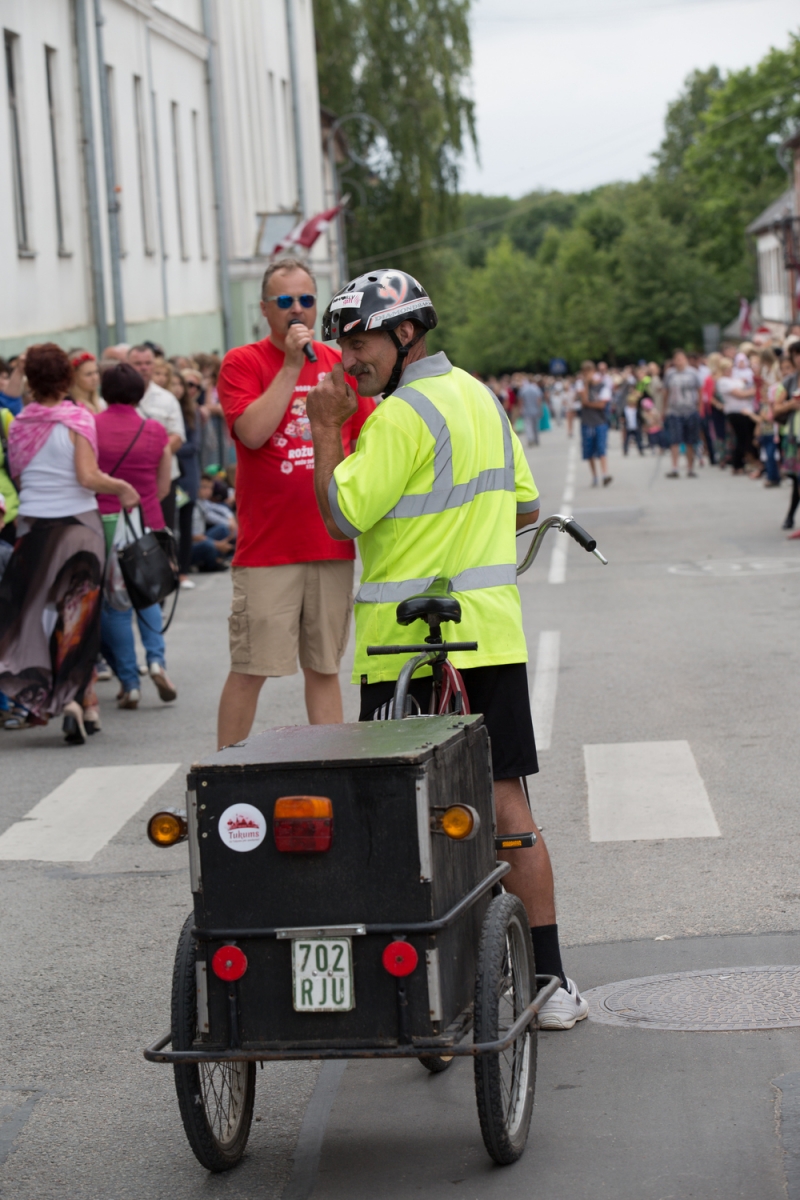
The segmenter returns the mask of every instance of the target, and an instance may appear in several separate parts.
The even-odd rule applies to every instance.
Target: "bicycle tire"
[[[246,1149],[253,1114],[256,1070],[255,1063],[175,1064],[173,1069],[180,1113],[191,1149],[202,1166],[214,1173],[226,1171],[237,1165]],[[190,937],[195,915],[189,914],[179,938],[174,965],[172,991],[172,1043],[174,1050],[190,1049],[195,1037],[197,1022],[197,984],[196,975],[197,943]]]
[[[491,1042],[501,1038],[532,1000],[536,990],[535,967],[527,914],[520,900],[511,894],[502,894],[492,900],[483,923],[476,976],[474,1023],[474,1042]],[[524,1151],[528,1137],[534,1101],[536,1067],[537,1029],[534,1019],[505,1052],[477,1056],[474,1062],[476,1098],[482,1136],[489,1155],[498,1165],[508,1165],[518,1160]]]

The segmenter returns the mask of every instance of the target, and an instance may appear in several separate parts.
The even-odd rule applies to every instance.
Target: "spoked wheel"
[[[178,1064],[174,1065],[175,1081],[181,1115],[189,1143],[199,1162],[211,1172],[220,1172],[230,1169],[240,1161],[247,1143],[253,1114],[255,1083],[255,1063]],[[196,969],[197,945],[190,936],[195,917],[189,915],[179,938],[173,974],[172,1005],[173,1049],[191,1049],[197,1026],[197,990]]]
[[[445,1056],[433,1054],[419,1055],[419,1062],[432,1074],[436,1074],[444,1072],[452,1065],[454,1055]]]
[[[500,1040],[532,1001],[536,987],[534,961],[527,914],[520,900],[508,893],[493,899],[484,920],[477,969],[474,1020],[474,1039],[476,1043]],[[536,1061],[536,1024],[534,1020],[504,1052],[477,1056],[474,1061],[477,1106],[483,1139],[490,1156],[500,1165],[513,1163],[522,1155],[527,1141],[534,1100]]]

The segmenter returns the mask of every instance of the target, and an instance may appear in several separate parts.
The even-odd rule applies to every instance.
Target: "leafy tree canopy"
[[[349,120],[342,128],[365,166],[354,165],[347,173],[342,186],[353,193],[352,220],[348,222],[348,256],[355,270],[394,247],[412,245],[452,228],[458,217],[458,164],[468,143],[475,144],[474,107],[465,90],[472,60],[468,24],[469,0],[314,0],[321,102],[338,114],[366,113],[373,121]],[[392,258],[397,264],[413,270],[420,258],[412,252]]]
[[[346,132],[369,165],[349,170],[344,186],[356,192],[350,231],[349,258],[355,270],[400,247],[422,242],[420,249],[390,255],[393,262],[423,277],[441,316],[432,341],[466,367],[483,372],[542,367],[555,354],[576,366],[582,358],[636,359],[663,356],[679,344],[699,348],[703,322],[726,323],[736,315],[740,295],[756,291],[754,254],[744,232],[750,221],[789,185],[780,145],[800,127],[800,36],[791,34],[785,49],[772,49],[755,67],[724,74],[715,66],[692,72],[666,113],[664,135],[651,172],[635,183],[612,184],[579,194],[537,191],[515,202],[506,196],[457,195],[459,157],[474,135],[474,111],[466,91],[471,57],[465,0],[314,0],[319,44],[320,93],[324,104],[340,113],[364,110],[382,124],[385,140],[367,123],[348,123]]]

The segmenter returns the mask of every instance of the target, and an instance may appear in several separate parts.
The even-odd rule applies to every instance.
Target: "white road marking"
[[[566,577],[566,571],[567,555],[569,546],[568,535],[556,531],[554,535],[556,539],[552,549],[548,578],[548,584],[564,584]]]
[[[114,766],[77,769],[60,785],[31,809],[29,813],[0,836],[0,860],[33,860],[49,862],[89,862],[165,782],[174,774],[180,763],[129,766]]]
[[[542,631],[539,636],[535,673],[531,701],[533,722],[537,751],[549,750],[551,745],[558,680],[560,649],[560,631]]]
[[[574,443],[568,449],[567,467],[564,491],[562,497],[562,509],[567,505],[571,504],[575,496],[575,483],[577,456],[577,449]]]
[[[733,561],[709,560],[702,562],[686,562],[667,567],[669,574],[695,576],[712,576],[716,578],[739,578],[800,572],[800,560],[760,559],[748,561]]]
[[[561,584],[565,582],[568,545],[568,536],[556,531],[553,535],[555,539],[552,550],[548,578],[548,584]],[[568,449],[565,485],[561,503],[561,512],[566,513],[575,496],[575,480],[577,456],[577,449],[574,443]]]
[[[592,842],[713,837],[721,836],[707,793],[688,742],[682,741],[595,745],[584,745],[584,752],[588,791],[590,838]]]

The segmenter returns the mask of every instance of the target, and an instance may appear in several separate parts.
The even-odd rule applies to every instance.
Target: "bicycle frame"
[[[435,678],[442,673],[437,671],[446,660],[450,651],[473,651],[478,649],[478,642],[442,642],[438,624],[425,644],[416,644],[366,647],[368,655],[380,655],[416,652],[415,656],[404,664],[397,679],[393,704],[392,719],[403,720],[411,678],[421,666],[432,665]],[[517,531],[517,537],[529,534],[533,529],[534,536],[522,563],[517,569],[517,577],[529,570],[536,558],[548,530],[554,528],[567,533],[585,549],[595,555],[603,565],[608,565],[608,561],[598,549],[594,540],[575,520],[572,515],[554,514],[542,520],[538,527],[530,526]]]

